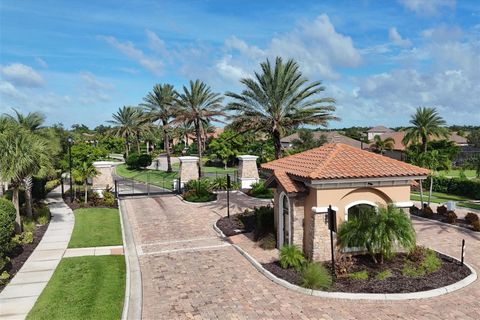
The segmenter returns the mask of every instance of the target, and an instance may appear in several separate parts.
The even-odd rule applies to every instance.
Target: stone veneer
[[[293,210],[291,210],[292,214],[292,243],[300,248],[303,248],[304,234],[303,230],[304,210],[304,197],[300,198],[290,198],[290,202],[293,203]]]
[[[313,220],[311,226],[313,226],[313,235],[314,233],[312,248],[313,249],[311,255],[312,259],[316,261],[326,261],[331,259],[330,236],[330,232],[328,228],[328,223],[326,219],[327,213],[317,213],[312,215]],[[336,241],[334,238],[334,246],[336,246]]]
[[[178,158],[180,162],[180,169],[179,167],[180,175],[180,179],[181,187],[183,187],[185,183],[186,183],[191,180],[198,180],[199,178],[199,159],[198,157],[190,156],[184,156]]]
[[[239,161],[238,179],[241,184],[241,189],[251,189],[252,184],[259,181],[259,177],[257,165],[256,161],[258,157],[250,155],[242,155],[238,157]]]
[[[113,188],[114,186],[113,176],[114,166],[119,162],[105,161],[98,161],[93,163],[93,165],[96,169],[99,174],[92,179],[92,188],[96,190],[103,190],[108,187]]]

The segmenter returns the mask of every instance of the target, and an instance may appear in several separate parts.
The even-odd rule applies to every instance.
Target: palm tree
[[[0,177],[4,180],[10,181],[13,191],[12,201],[16,209],[16,231],[20,233],[22,228],[20,215],[19,194],[19,190],[26,177],[37,174],[42,167],[51,161],[50,157],[50,153],[45,140],[22,128],[15,127],[14,130],[8,129],[0,134]]]
[[[329,120],[337,120],[331,113],[336,110],[333,105],[335,101],[333,98],[316,98],[318,94],[325,90],[320,81],[309,83],[300,71],[297,63],[291,59],[284,63],[281,57],[277,57],[273,67],[269,60],[261,64],[262,73],[255,72],[255,79],[247,78],[242,79],[241,83],[246,87],[241,94],[227,92],[226,95],[234,100],[227,105],[227,109],[235,112],[233,126],[243,130],[263,131],[271,135],[274,143],[276,159],[280,158],[282,154],[280,139],[288,130],[294,129],[301,125],[321,125],[326,126]]]
[[[382,139],[381,136],[377,135],[375,135],[374,140],[374,149],[378,152],[383,155],[386,149],[387,150],[393,150],[395,142],[395,140],[393,138],[389,137],[385,139]]]
[[[88,179],[95,177],[98,173],[98,172],[92,163],[86,162],[82,162],[82,163],[79,167],[75,168],[73,174],[76,180],[81,180],[84,184],[85,200],[85,204],[87,204],[88,200]]]
[[[7,118],[8,118],[13,122],[34,134],[39,135],[39,130],[43,128],[42,126],[45,121],[45,117],[42,113],[38,112],[30,112],[26,115],[24,115],[18,111],[16,109],[12,108],[15,113],[15,116],[5,114]],[[33,216],[32,207],[32,194],[33,182],[33,178],[31,175],[24,178],[23,184],[25,189],[26,212],[28,217],[30,218]]]
[[[392,203],[387,206],[380,206],[376,213],[374,208],[360,211],[359,215],[343,223],[340,227],[337,234],[337,244],[342,248],[350,248],[354,247],[367,249],[376,264],[378,261],[376,256],[378,255],[380,259],[380,263],[383,263],[384,258],[388,258],[393,255],[393,251],[396,246],[400,246],[406,249],[412,249],[415,245],[415,232],[413,228],[409,217],[401,209],[396,207]]]
[[[411,142],[416,143],[421,142],[423,152],[427,153],[427,146],[428,142],[431,137],[439,137],[448,138],[448,130],[444,127],[446,123],[438,113],[436,108],[423,107],[419,107],[414,115],[411,116],[411,120],[409,122],[412,126],[406,129],[406,133],[402,143],[406,145]]]
[[[212,121],[222,122],[217,118],[220,116],[224,116],[225,113],[221,110],[223,98],[220,94],[212,92],[211,88],[203,82],[199,80],[195,81],[190,81],[189,88],[183,86],[183,93],[179,93],[178,102],[179,110],[175,121],[179,123],[185,123],[193,124],[195,129],[196,139],[198,145],[199,165],[199,174],[201,177],[202,169],[202,154],[204,125]]]
[[[163,131],[163,135],[164,145],[167,157],[167,172],[172,172],[169,128],[170,128],[172,118],[175,116],[176,108],[176,100],[178,95],[173,86],[169,84],[159,85],[158,83],[149,94],[143,99],[145,103],[141,105],[147,109],[146,118],[153,122],[160,121]]]
[[[135,107],[129,106],[123,106],[116,113],[112,115],[113,120],[107,121],[115,127],[112,128],[114,135],[121,137],[125,140],[125,154],[126,158],[128,158],[130,147],[129,142],[129,138],[136,135],[140,116],[139,109]]]
[[[447,156],[442,154],[437,150],[433,150],[424,154],[421,158],[421,166],[429,168],[432,172],[430,174],[430,184],[429,189],[428,206],[430,206],[433,189],[433,176],[436,170],[440,167],[449,167],[451,163]]]

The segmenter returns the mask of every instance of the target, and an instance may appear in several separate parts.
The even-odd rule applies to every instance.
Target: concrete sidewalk
[[[66,250],[63,256],[65,258],[71,257],[90,256],[113,255],[123,255],[124,252],[122,244],[118,246],[104,246],[96,247],[74,248],[70,248]]]
[[[4,289],[0,294],[0,319],[24,319],[33,306],[50,279],[63,256],[69,242],[74,226],[74,216],[72,211],[64,202],[61,196],[61,191],[59,186],[49,193],[46,200],[50,209],[52,216],[49,227],[35,250],[12,280]]]

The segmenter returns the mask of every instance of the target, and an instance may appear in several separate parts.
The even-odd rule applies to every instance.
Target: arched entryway
[[[378,207],[377,204],[373,203],[374,202],[363,200],[359,200],[361,201],[356,201],[351,203],[345,207],[345,221],[347,221],[352,218],[358,216],[362,211],[366,210],[375,209]]]
[[[279,198],[279,217],[278,240],[278,247],[280,248],[284,245],[291,244],[291,210],[290,201],[286,193],[282,192]]]

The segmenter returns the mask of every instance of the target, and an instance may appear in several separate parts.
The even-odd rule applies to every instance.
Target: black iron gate
[[[165,194],[171,194],[176,193],[175,188],[179,184],[178,178],[167,179],[159,180],[161,181],[150,182],[148,178],[144,181],[140,181],[134,178],[136,177],[131,178],[115,177],[115,194],[117,198],[121,197],[132,196],[149,196]]]

